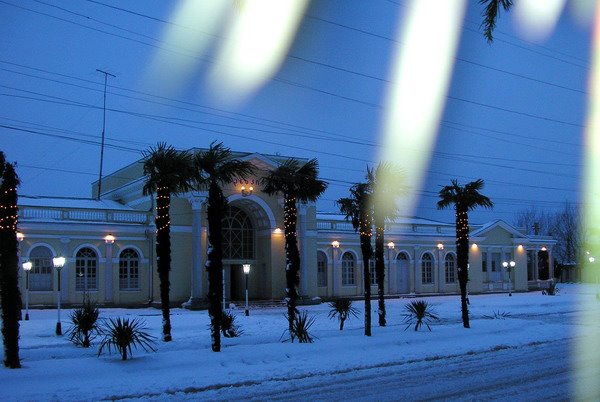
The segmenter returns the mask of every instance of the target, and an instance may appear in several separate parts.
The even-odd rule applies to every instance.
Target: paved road
[[[595,389],[588,390],[585,400],[600,400],[600,367],[594,367],[584,374],[572,366],[569,342],[557,341],[548,343],[490,351],[473,354],[366,369],[358,369],[342,373],[334,373],[291,380],[269,380],[251,385],[237,384],[233,386],[201,392],[183,393],[167,396],[163,395],[160,399],[187,400],[246,400],[255,401],[278,400],[313,401],[336,401],[449,400],[566,400],[574,398],[574,378],[586,375],[597,379]]]

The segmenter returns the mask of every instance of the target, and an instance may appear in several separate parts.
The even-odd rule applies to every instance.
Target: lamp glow
[[[22,265],[24,271],[28,272],[32,269],[33,265],[31,261],[26,261],[28,262],[24,262]]]
[[[19,242],[23,241],[25,237],[23,233],[21,232],[17,232],[16,235],[16,237]]]
[[[331,243],[331,244],[333,248],[339,248],[340,244],[339,241],[336,240]]]
[[[394,249],[395,247],[395,246],[394,242],[391,241],[387,243],[387,247],[390,249]]]
[[[437,247],[439,250],[443,250],[444,248],[444,247],[443,243],[439,243],[438,242]]]

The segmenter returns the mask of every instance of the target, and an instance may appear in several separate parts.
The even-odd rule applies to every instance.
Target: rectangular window
[[[97,279],[96,260],[88,260],[86,261],[76,261],[76,291],[82,291],[97,290]]]
[[[369,262],[370,282],[372,286],[373,286],[377,285],[376,270],[376,263],[375,259],[370,259]]]
[[[327,262],[322,260],[318,260],[320,261],[317,261],[317,278],[318,286],[321,287],[326,287],[327,285]]]
[[[31,258],[32,265],[32,269],[29,276],[29,289],[33,291],[53,291],[52,279],[53,281],[53,266],[51,258]]]
[[[494,252],[493,254],[492,252],[491,271],[493,272],[497,272],[501,271],[501,253]]]
[[[342,285],[347,286],[351,286],[355,285],[354,265],[354,261],[343,261],[342,266]]]
[[[482,272],[487,272],[487,252],[482,252]]]
[[[119,263],[119,286],[120,290],[139,290],[139,264],[138,260],[134,259],[128,259],[124,260],[122,259]]]

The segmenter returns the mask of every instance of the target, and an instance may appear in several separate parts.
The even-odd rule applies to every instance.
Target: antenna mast
[[[104,91],[103,114],[103,123],[101,141],[100,164],[99,174],[98,187],[97,199],[99,200],[100,198],[102,186],[103,158],[104,152],[105,134],[106,112],[106,95],[107,81],[108,75],[116,79],[116,76],[100,69],[96,69],[96,71],[105,74],[104,87]]]

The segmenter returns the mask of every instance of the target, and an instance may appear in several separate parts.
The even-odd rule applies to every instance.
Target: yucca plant
[[[407,329],[414,324],[414,330],[417,331],[424,323],[431,332],[431,329],[428,323],[439,319],[433,310],[433,309],[426,301],[422,300],[417,300],[406,304],[405,307],[406,312],[404,315],[404,323],[408,324],[405,329]]]
[[[82,306],[76,309],[71,313],[70,318],[73,325],[68,331],[67,334],[69,340],[76,345],[85,348],[90,347],[91,343],[98,335],[99,330],[98,325],[98,319],[100,312],[96,303],[90,300],[89,297],[84,297]]]
[[[351,316],[358,317],[358,310],[352,306],[352,300],[345,298],[340,298],[328,303],[331,308],[328,315],[332,319],[338,318],[340,325],[340,330],[343,330],[344,324],[347,319]]]
[[[236,324],[236,315],[231,311],[223,311],[221,321],[221,331],[224,337],[228,338],[237,337],[241,336],[243,334],[243,330]]]
[[[292,344],[296,338],[299,343],[310,343],[314,342],[314,337],[309,331],[310,327],[314,324],[315,320],[315,316],[309,317],[306,311],[296,311],[291,327],[283,333],[282,337],[287,332],[289,332],[290,337]],[[289,318],[286,313],[285,316],[289,323]]]
[[[493,311],[493,315],[483,315],[483,318],[490,319],[504,319],[512,317],[510,312],[500,311]]]
[[[543,290],[542,289],[542,294],[545,295],[555,295],[557,294],[559,290],[556,285],[556,282],[552,281],[551,280],[548,284],[548,288]]]
[[[145,331],[146,327],[144,321],[136,318],[131,319],[118,317],[116,320],[111,318],[105,321],[101,329],[101,333],[104,337],[99,348],[98,355],[100,355],[106,346],[110,354],[113,347],[121,354],[123,360],[127,360],[127,356],[132,354],[132,346],[137,349],[138,345],[146,351],[156,351],[153,346],[155,343],[156,338]]]

